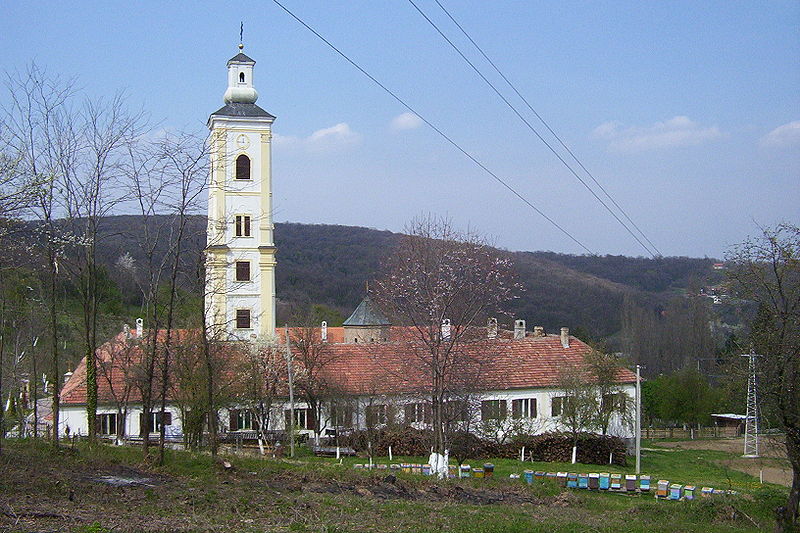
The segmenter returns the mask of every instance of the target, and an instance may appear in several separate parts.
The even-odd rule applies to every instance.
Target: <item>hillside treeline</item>
[[[509,327],[514,318],[526,319],[529,327],[540,325],[553,333],[564,325],[590,339],[609,338],[623,329],[623,301],[635,303],[644,323],[649,314],[662,313],[670,300],[683,295],[690,286],[702,286],[718,282],[723,276],[711,268],[715,260],[680,257],[650,259],[619,256],[579,256],[546,252],[506,252],[512,256],[523,292],[508,308],[508,316],[498,318]],[[346,318],[364,295],[367,283],[379,273],[382,260],[397,242],[399,234],[361,227],[315,224],[277,223],[275,229],[278,265],[276,271],[279,323],[294,320],[314,303],[333,311],[327,316]],[[134,215],[105,217],[100,225],[103,244],[98,250],[98,259],[120,292],[123,304],[134,308],[142,303],[142,295],[131,279],[130,265],[142,265],[147,260],[134,237],[148,225],[155,227],[162,223],[157,216],[146,220]],[[205,216],[191,216],[187,228],[187,257],[199,253],[205,243]],[[166,248],[166,244],[156,247],[156,253]],[[27,233],[32,234],[32,224],[28,224]]]

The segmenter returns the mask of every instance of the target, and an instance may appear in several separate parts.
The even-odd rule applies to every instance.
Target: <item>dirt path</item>
[[[783,443],[772,439],[765,439],[759,445],[761,458],[749,458],[739,457],[719,462],[725,466],[757,477],[762,475],[764,482],[774,483],[790,487],[792,480],[792,474],[791,467],[787,459]],[[678,449],[698,449],[722,451],[734,454],[742,454],[744,447],[743,438],[734,438],[732,439],[698,440],[682,441],[658,442],[655,446]]]

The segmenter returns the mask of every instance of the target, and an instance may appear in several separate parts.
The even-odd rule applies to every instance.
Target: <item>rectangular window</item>
[[[251,329],[251,311],[248,309],[236,309],[236,329]]]
[[[623,393],[613,393],[604,395],[601,402],[601,408],[603,412],[610,412],[617,411],[624,412],[626,405],[626,395]]]
[[[250,261],[236,261],[235,267],[235,271],[236,281],[250,281]]]
[[[562,415],[564,404],[566,400],[566,397],[552,397],[551,400],[551,417],[557,417]]]
[[[432,410],[430,405],[426,403],[413,403],[404,405],[405,419],[405,423],[408,424],[418,423],[425,424],[430,424],[432,420]]]
[[[372,405],[366,407],[366,422],[368,427],[374,427],[379,425],[383,425],[387,423],[387,405]]]
[[[235,215],[235,237],[251,237],[251,217],[248,215]]]
[[[101,414],[96,416],[96,423],[97,433],[100,435],[117,435],[117,414]]]
[[[330,406],[330,420],[332,425],[337,428],[351,428],[353,425],[353,407],[346,403],[340,403],[332,402]]]
[[[466,422],[469,417],[469,406],[468,402],[460,400],[445,402],[443,406],[443,416],[446,422]]]
[[[229,411],[230,415],[230,431],[243,430],[258,430],[258,423],[257,418],[251,410],[243,410],[233,409]]]
[[[148,432],[149,433],[153,433],[160,432],[162,424],[167,427],[172,424],[172,412],[151,412],[147,423],[145,425],[145,420],[144,413],[140,413],[140,433]]]
[[[512,418],[518,419],[525,418],[537,418],[537,400],[534,398],[527,398],[525,399],[518,399],[512,400]]]
[[[285,412],[285,423],[287,427],[292,426],[296,428],[310,430],[314,430],[314,418],[311,409],[294,409],[294,424],[290,424],[291,418],[291,410],[286,409]]]
[[[481,416],[482,420],[500,420],[506,418],[506,400],[485,400],[481,402]]]

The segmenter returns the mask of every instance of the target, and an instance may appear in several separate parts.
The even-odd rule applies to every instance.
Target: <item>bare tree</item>
[[[755,351],[761,355],[758,365],[758,384],[761,401],[760,408],[766,419],[774,421],[785,433],[785,447],[794,474],[786,505],[777,510],[778,527],[783,531],[793,531],[800,522],[800,227],[784,223],[772,228],[765,228],[758,237],[751,238],[732,248],[727,256],[730,279],[738,296],[757,302],[759,307],[758,313],[752,325],[751,340]]]
[[[624,392],[619,381],[619,374],[623,367],[617,357],[612,354],[608,354],[596,349],[593,349],[583,357],[596,398],[594,414],[595,422],[593,426],[606,435],[614,415],[618,415],[623,423],[629,422],[630,414],[629,396]]]
[[[240,406],[250,411],[251,415],[254,417],[260,450],[264,454],[264,443],[268,441],[267,434],[272,418],[273,405],[280,391],[279,387],[283,384],[286,373],[286,363],[283,350],[275,337],[259,339],[250,343],[245,349],[241,350],[240,359],[237,369],[240,378],[240,387],[237,402]]]
[[[333,360],[334,356],[326,343],[322,341],[321,334],[318,328],[307,326],[295,329],[290,335],[297,365],[295,372],[295,383],[301,397],[306,404],[312,417],[312,427],[317,445],[319,441],[324,405],[337,395],[333,389],[334,385],[327,379],[325,369]]]
[[[58,445],[59,434],[61,371],[59,347],[61,342],[58,320],[58,285],[63,276],[62,270],[65,248],[75,240],[57,219],[62,216],[64,167],[72,161],[73,148],[68,141],[73,138],[67,128],[70,104],[75,95],[74,83],[49,74],[33,63],[24,71],[7,75],[5,84],[9,98],[8,103],[3,109],[4,137],[7,160],[13,164],[11,180],[19,187],[19,182],[33,185],[29,191],[32,196],[29,208],[38,222],[34,250],[41,253],[46,270],[43,274],[49,318],[49,337],[51,372],[53,376],[53,444]]]
[[[385,274],[373,286],[371,292],[377,303],[402,325],[409,326],[409,337],[406,341],[415,364],[422,365],[429,381],[424,385],[431,402],[434,452],[445,453],[445,419],[443,407],[451,391],[463,391],[462,374],[479,364],[483,351],[478,343],[488,346],[485,331],[476,331],[475,325],[484,325],[488,315],[510,299],[517,286],[513,280],[511,260],[488,246],[486,241],[473,233],[461,233],[452,228],[448,220],[431,216],[413,221],[396,249],[384,263]]]
[[[87,101],[76,117],[68,117],[65,125],[75,138],[66,137],[68,157],[62,157],[65,197],[64,210],[73,234],[80,239],[70,264],[83,308],[83,337],[86,361],[87,399],[87,419],[89,423],[89,443],[95,443],[97,430],[92,422],[96,418],[97,400],[97,379],[96,356],[100,324],[97,248],[101,245],[103,220],[123,198],[123,192],[117,185],[123,183],[125,155],[136,146],[145,130],[146,124],[142,113],[129,112],[125,98],[120,93],[108,101]]]
[[[117,413],[116,434],[116,439],[118,443],[122,442],[126,436],[125,429],[128,416],[130,403],[135,384],[134,374],[141,359],[141,347],[138,342],[130,338],[130,332],[127,331],[111,339],[98,350],[98,373],[101,380],[105,382],[108,391]]]
[[[558,378],[558,393],[551,398],[551,402],[555,405],[554,414],[559,417],[559,424],[571,435],[573,446],[573,452],[577,448],[580,433],[594,429],[597,422],[598,403],[600,403],[594,388],[593,380],[586,368],[579,365],[572,365],[561,368]]]
[[[165,412],[170,389],[170,368],[174,343],[176,308],[181,302],[181,295],[190,292],[195,283],[193,266],[196,262],[187,256],[187,241],[193,237],[188,230],[189,217],[198,211],[200,197],[205,190],[207,170],[206,165],[207,154],[205,142],[192,135],[180,133],[166,135],[152,142],[146,151],[129,150],[126,170],[131,186],[131,196],[137,205],[144,222],[133,237],[144,253],[144,271],[138,277],[143,296],[147,328],[146,347],[139,386],[142,398],[144,427],[143,444],[145,451],[149,448],[150,417],[155,399],[160,402],[160,414]],[[163,464],[166,427],[162,422],[159,426],[159,444],[158,463]],[[158,390],[153,389],[158,381]]]

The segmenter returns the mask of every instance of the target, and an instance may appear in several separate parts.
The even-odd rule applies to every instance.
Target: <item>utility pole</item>
[[[637,364],[636,367],[636,397],[635,401],[636,405],[635,434],[636,475],[640,475],[641,445],[641,382],[640,373],[641,365]]]
[[[290,347],[289,329],[287,323],[285,326],[285,334],[286,356],[288,372],[289,403],[290,407],[290,423],[288,424],[287,431],[289,432],[290,444],[290,457],[294,458],[295,452],[295,445],[294,428],[295,418],[294,403],[293,380],[293,359]]]
[[[748,367],[748,388],[746,408],[746,415],[743,457],[750,458],[755,458],[759,457],[759,427],[758,414],[757,391],[756,358],[761,356],[752,351],[748,354],[743,354],[740,356],[749,358]]]

